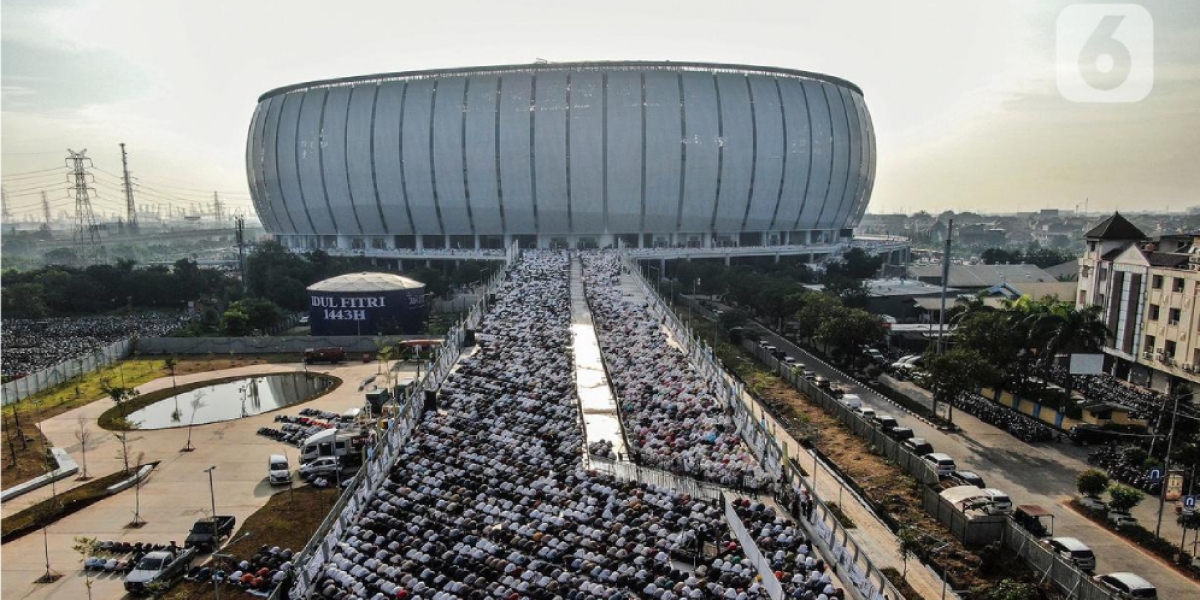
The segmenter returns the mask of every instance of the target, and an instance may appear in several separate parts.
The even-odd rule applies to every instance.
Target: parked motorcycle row
[[[1000,405],[977,394],[966,394],[954,402],[954,407],[970,414],[990,424],[1005,430],[1012,435],[1026,442],[1041,442],[1062,441],[1063,435],[1052,427],[1040,421]]]

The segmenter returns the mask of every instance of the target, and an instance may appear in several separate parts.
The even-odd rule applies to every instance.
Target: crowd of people
[[[656,486],[618,480],[583,468],[583,433],[571,364],[566,253],[529,252],[522,256],[482,324],[479,349],[463,359],[438,392],[435,410],[428,410],[399,455],[391,472],[355,516],[333,553],[319,569],[315,589],[320,598],[347,600],[486,598],[560,600],[655,598],[660,600],[695,599],[748,600],[767,597],[758,576],[729,534],[720,505]],[[809,556],[805,537],[788,521],[752,504],[744,505],[756,536],[771,552],[772,561],[793,597],[824,600],[839,597],[823,567]]]
[[[618,254],[611,252],[586,253],[583,259],[585,288],[603,353],[606,360],[632,454],[640,464],[672,471],[728,486],[754,490],[766,488],[772,482],[745,446],[734,424],[731,411],[714,396],[708,383],[678,348],[671,345],[658,319],[653,316],[644,301],[633,301],[620,290],[621,264]]]
[[[86,355],[93,350],[136,335],[143,337],[163,336],[184,325],[189,318],[176,314],[150,313],[141,315],[111,316],[67,317],[35,319],[17,319],[7,318],[0,320],[0,338],[3,342],[4,351],[1,362],[4,379],[21,377],[77,357]]]

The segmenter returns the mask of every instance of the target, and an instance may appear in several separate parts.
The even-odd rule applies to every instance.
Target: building
[[[1050,283],[1058,280],[1033,264],[990,265],[978,264],[973,265],[951,264],[948,286],[970,291],[978,291],[1006,283],[1017,285],[1032,283]],[[934,285],[942,285],[942,264],[916,264],[908,266],[908,277]]]
[[[501,248],[516,240],[523,246],[714,246],[830,243],[849,238],[867,208],[875,173],[875,144],[871,119],[858,86],[836,77],[795,70],[755,66],[662,62],[600,62],[495,66],[383,74],[302,83],[274,90],[261,96],[249,128],[246,163],[255,208],[266,230],[290,248],[362,249]]]
[[[1113,358],[1109,372],[1120,378],[1163,391],[1180,384],[1195,388],[1200,384],[1200,317],[1197,310],[1197,298],[1200,293],[1200,234],[1166,235],[1150,241],[1142,231],[1117,212],[1085,234],[1086,250],[1080,261],[1077,302],[1079,306],[1100,306],[1111,335],[1104,351]]]

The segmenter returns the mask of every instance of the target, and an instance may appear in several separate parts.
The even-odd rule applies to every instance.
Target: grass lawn
[[[261,546],[265,545],[291,549],[297,553],[303,548],[337,501],[338,493],[335,489],[317,489],[310,486],[302,486],[290,491],[282,491],[272,496],[266,505],[246,519],[234,536],[235,542],[221,551],[235,557],[238,561],[251,559]],[[201,585],[190,582],[180,582],[165,596],[163,600],[198,600],[215,598],[212,583]],[[221,599],[246,599],[261,598],[229,585],[223,585],[220,592]]]
[[[169,376],[162,358],[143,357],[127,360],[78,377],[38,393],[15,404],[3,407],[0,431],[0,487],[9,488],[47,472],[46,458],[49,445],[36,427],[37,423],[98,400],[109,400],[101,389],[101,382],[107,379],[117,386],[135,387],[161,377]],[[298,356],[269,354],[226,357],[211,356],[178,358],[176,369],[177,376],[258,364],[297,361]]]

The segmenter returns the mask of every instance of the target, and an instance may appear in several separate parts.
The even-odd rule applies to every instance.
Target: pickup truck
[[[151,594],[163,592],[186,573],[197,551],[191,548],[184,549],[176,548],[160,551],[150,552],[144,556],[124,578],[124,589],[131,594]]]
[[[194,548],[201,552],[211,552],[217,548],[220,542],[226,539],[232,534],[237,519],[232,516],[217,516],[213,518],[204,518],[195,522],[185,541],[185,548]]]

